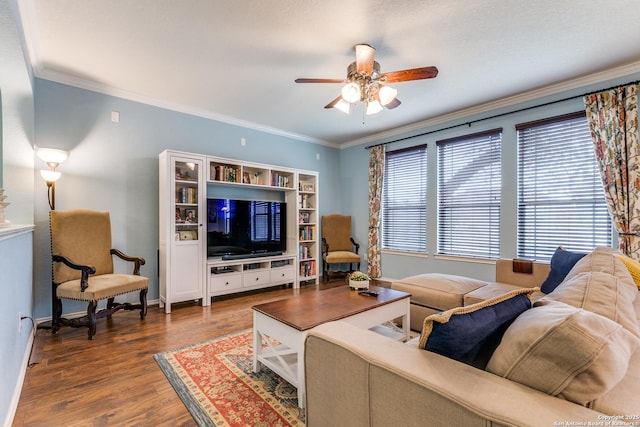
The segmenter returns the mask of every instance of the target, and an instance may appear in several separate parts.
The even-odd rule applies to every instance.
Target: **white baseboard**
[[[36,331],[35,325],[34,325],[25,349],[25,351],[21,365],[18,379],[15,385],[8,413],[3,425],[5,427],[11,427],[15,416],[25,378],[32,349],[34,342]]]

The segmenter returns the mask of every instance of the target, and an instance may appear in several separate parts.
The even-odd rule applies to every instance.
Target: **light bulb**
[[[397,90],[396,89],[389,86],[382,86],[379,90],[379,94],[380,102],[383,106],[385,106],[395,99],[395,98],[397,94]]]
[[[358,84],[354,82],[350,82],[343,87],[341,91],[342,97],[344,100],[350,103],[354,103],[360,100],[361,94],[360,88]]]

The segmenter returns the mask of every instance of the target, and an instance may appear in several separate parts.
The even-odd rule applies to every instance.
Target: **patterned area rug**
[[[297,407],[297,389],[264,366],[259,373],[252,373],[252,330],[246,330],[209,341],[154,355],[154,358],[199,426],[304,426],[304,411]]]

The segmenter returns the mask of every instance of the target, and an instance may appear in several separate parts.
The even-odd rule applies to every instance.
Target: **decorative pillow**
[[[563,281],[565,277],[577,262],[587,254],[583,253],[580,253],[568,251],[559,246],[554,253],[550,261],[550,270],[549,274],[541,286],[541,291],[546,294],[551,292]]]
[[[629,272],[636,286],[640,289],[640,262],[637,261],[625,255],[619,254],[614,255],[623,263]]]
[[[593,312],[616,322],[635,335],[640,338],[640,332],[633,303],[638,291],[630,277],[626,278],[619,278],[607,273],[595,271],[580,274],[566,279],[552,292],[535,302],[534,306],[542,305],[550,301],[557,301],[565,303],[577,308],[582,308],[588,311]]]
[[[491,358],[487,366],[488,371],[503,377],[560,398],[584,405],[605,394],[625,376],[631,355],[640,344],[640,340],[620,325],[597,314],[559,302],[550,302],[545,305],[535,307],[525,312],[514,321],[504,335],[502,341]]]
[[[425,317],[419,347],[448,357],[481,369],[484,369],[494,350],[498,345],[504,332],[516,317],[531,307],[529,295],[539,288],[525,288],[512,291],[499,297],[465,307],[459,307]]]

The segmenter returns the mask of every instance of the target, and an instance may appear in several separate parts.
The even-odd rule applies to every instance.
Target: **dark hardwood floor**
[[[192,418],[152,357],[155,354],[252,327],[252,305],[288,297],[301,292],[312,292],[345,284],[343,279],[336,279],[331,282],[304,286],[299,290],[280,288],[237,296],[215,299],[209,307],[203,307],[193,303],[175,304],[171,314],[167,315],[157,306],[150,306],[146,319],[140,322],[138,312],[118,312],[110,318],[98,320],[97,334],[92,341],[87,340],[87,328],[62,328],[56,336],[45,330],[38,330],[32,359],[38,362],[27,370],[13,426],[196,426]],[[384,286],[388,284],[378,282],[373,284]]]

